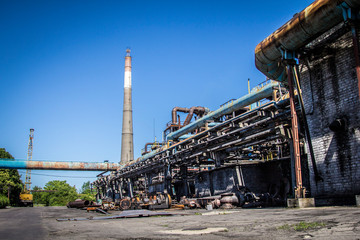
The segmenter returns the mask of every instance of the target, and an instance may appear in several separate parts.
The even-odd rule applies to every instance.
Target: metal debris
[[[75,221],[94,220],[106,220],[110,219],[127,218],[143,217],[158,216],[169,216],[173,215],[172,213],[162,212],[157,212],[146,210],[126,210],[128,211],[123,211],[121,214],[117,215],[110,216],[104,217],[98,217],[78,218],[60,218],[55,220],[60,221]]]

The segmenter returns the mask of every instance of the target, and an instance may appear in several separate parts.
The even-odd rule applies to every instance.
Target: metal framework
[[[33,147],[34,129],[30,129],[29,140],[28,146],[27,161],[31,161],[32,159]],[[26,170],[26,175],[24,187],[24,191],[25,193],[30,192],[31,188],[31,170],[29,169]]]
[[[295,106],[294,95],[291,96],[292,104],[290,104],[289,94],[279,85],[272,87],[272,91],[266,95],[260,95],[263,103],[253,102],[259,107],[247,108],[241,108],[221,109],[212,112],[186,126],[197,126],[189,128],[191,132],[181,129],[171,133],[171,139],[163,143],[156,149],[131,162],[107,176],[101,176],[93,183],[98,191],[98,198],[108,201],[123,201],[127,199],[135,199],[134,196],[141,196],[146,199],[152,194],[168,194],[179,202],[184,197],[190,198],[196,195],[196,187],[197,181],[203,173],[209,173],[213,171],[225,171],[229,168],[236,169],[234,189],[246,189],[241,166],[248,165],[257,165],[277,161],[290,165],[293,158],[297,167],[300,160],[300,141],[304,141],[298,136],[296,142],[292,141],[292,120],[300,108]],[[262,199],[254,193],[242,192],[243,196],[248,196],[246,201]],[[259,99],[255,92],[249,95],[258,101]],[[207,199],[214,201],[215,196],[211,193]],[[291,155],[296,143],[297,155]],[[213,118],[209,117],[214,113],[219,113]],[[300,173],[296,172],[297,180]],[[242,196],[235,199],[242,199]],[[265,88],[269,86],[267,82]],[[143,204],[143,200],[138,200]],[[185,135],[186,139],[182,140]]]

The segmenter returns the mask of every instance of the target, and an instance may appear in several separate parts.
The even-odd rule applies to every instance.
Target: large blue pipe
[[[320,35],[343,21],[344,21],[342,7],[349,8],[360,9],[360,0],[317,0],[299,13],[295,14],[293,18],[287,22],[255,47],[255,65],[261,72],[271,79],[281,81],[287,81],[287,75],[285,66],[282,62],[283,52],[286,51],[290,52],[295,51],[304,46]]]
[[[261,88],[254,91],[234,101],[230,102],[226,104],[220,108],[189,124],[185,126],[177,131],[171,133],[167,136],[167,140],[173,140],[198,128],[204,126],[207,121],[210,121],[220,117],[226,114],[229,114],[251,104],[260,100],[272,96],[273,88],[279,85],[277,82],[272,81]]]

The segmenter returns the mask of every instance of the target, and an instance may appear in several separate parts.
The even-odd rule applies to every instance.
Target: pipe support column
[[[122,131],[121,152],[121,156],[120,165],[124,165],[130,161],[134,160],[133,145],[133,132],[132,109],[132,89],[131,66],[131,62],[130,49],[127,49],[127,54],[125,58],[124,86],[124,93],[123,114]]]
[[[293,83],[293,77],[292,70],[290,65],[287,65],[286,70],[287,70],[290,99],[291,120],[292,122],[292,134],[293,144],[295,163],[296,186],[295,191],[295,197],[297,198],[301,198],[305,197],[305,188],[303,188],[302,183],[301,161],[300,151],[300,147],[298,129],[298,119],[296,111],[295,102],[294,90]]]

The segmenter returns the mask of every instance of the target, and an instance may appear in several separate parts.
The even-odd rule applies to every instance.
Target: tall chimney
[[[126,52],[125,62],[124,85],[124,94],[123,113],[122,132],[121,155],[120,164],[124,165],[131,160],[134,160],[133,145],[133,134],[132,111],[132,99],[131,76],[131,62],[130,49],[127,49]]]

